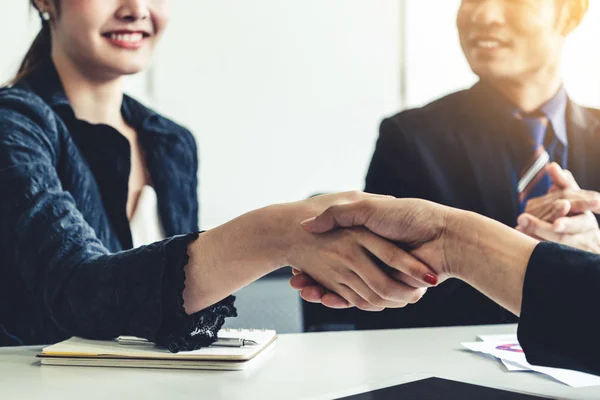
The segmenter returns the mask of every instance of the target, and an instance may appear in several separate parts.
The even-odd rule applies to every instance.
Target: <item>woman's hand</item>
[[[356,192],[320,196],[299,202],[274,206],[273,213],[280,215],[276,220],[277,224],[284,227],[281,234],[284,243],[286,264],[308,275],[322,286],[310,290],[328,291],[338,294],[338,308],[352,305],[364,310],[377,311],[387,308],[398,308],[417,301],[422,297],[427,288],[437,284],[437,277],[426,265],[391,242],[364,228],[341,230],[320,234],[313,234],[302,227],[299,223],[311,216],[317,215],[334,205],[349,204],[359,201],[385,197]]]

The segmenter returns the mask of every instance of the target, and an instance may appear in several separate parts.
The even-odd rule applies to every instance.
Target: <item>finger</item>
[[[422,282],[415,279],[401,271],[386,266],[387,271],[385,272],[389,275],[395,280],[403,283],[413,288],[431,287],[432,285],[422,283]]]
[[[562,190],[561,187],[558,186],[553,184],[553,186],[552,184],[550,188],[549,187],[548,193],[552,193]]]
[[[336,290],[336,292],[358,308],[362,310],[371,311],[378,311],[385,308],[397,308],[401,305],[408,303],[403,297],[397,301],[387,299],[389,298],[384,298],[365,282],[355,271],[351,270],[345,276],[345,282],[340,285],[345,286],[357,295],[359,298],[353,297],[353,299],[348,298],[343,291]],[[401,290],[406,290],[400,287],[404,284],[394,281],[391,277],[387,276],[387,279]],[[370,262],[365,254],[365,262]],[[393,297],[390,293],[389,297]]]
[[[548,216],[542,220],[551,223],[555,221],[560,218],[566,217],[571,211],[571,204],[568,200],[560,199],[555,202]]]
[[[334,293],[324,291],[323,287],[317,286],[309,287],[302,290],[300,294],[303,299],[308,302],[313,303],[320,303],[330,308],[337,309],[344,309],[354,307],[340,296]]]
[[[568,216],[571,211],[571,204],[568,200],[562,199],[556,200],[548,206],[545,213],[541,215],[533,215],[542,220],[547,222],[552,223],[558,219]]]
[[[353,306],[340,296],[332,292],[328,292],[322,297],[321,302],[323,305],[329,307],[329,308],[340,309],[352,308]]]
[[[403,272],[392,268],[387,268],[389,269],[388,274],[395,280],[403,283],[413,288],[428,288],[433,286],[431,285],[426,285],[421,282],[416,280]]]
[[[379,298],[374,292],[370,291],[358,276],[354,274],[354,278],[350,277],[346,279],[351,286],[347,285],[344,283],[339,284],[336,288],[336,293],[352,305],[364,311],[382,311],[385,307],[381,305],[375,305],[374,303],[382,304],[383,300]],[[362,295],[358,293],[362,291]],[[369,300],[365,299],[369,297]]]
[[[525,209],[525,213],[532,215],[544,221],[553,222],[557,219],[567,216],[571,210],[571,205],[569,201],[564,199],[565,192],[561,191],[562,192],[557,192],[553,195],[546,195],[536,199],[531,200],[532,204],[527,206]]]
[[[588,211],[595,213],[600,213],[600,193],[591,191],[581,190],[576,192],[570,193],[564,197],[570,202],[571,208],[571,214],[579,214]]]
[[[396,245],[376,235],[365,230],[358,233],[358,241],[363,247],[389,267],[402,272],[414,279],[406,283],[410,285],[416,281],[420,283],[419,287],[429,287],[438,285],[439,278],[435,273],[423,263],[410,254],[400,248]],[[391,293],[393,293],[400,289],[396,285],[390,286],[390,281],[387,276],[381,269],[377,268],[379,273],[375,272],[371,274],[362,274],[360,270],[356,271],[366,283],[386,298]],[[403,300],[394,296],[394,300]]]
[[[310,286],[303,288],[300,292],[301,297],[308,302],[315,303],[321,303],[321,300],[325,294],[325,290],[320,286]]]
[[[564,234],[576,234],[583,233],[598,229],[598,223],[595,216],[590,213],[586,213],[571,217],[561,218],[554,222],[553,226],[554,232]]]
[[[571,181],[571,186],[572,190],[579,190],[581,189],[573,175],[570,170],[565,170],[567,169],[563,170],[563,175],[566,176],[567,179],[570,183]]]
[[[356,303],[336,288],[333,290],[358,308],[365,310],[372,310],[373,306],[377,308],[396,308],[401,307],[409,303],[417,302],[424,294],[423,290],[410,287],[403,283],[395,281],[378,266],[367,251],[360,250],[350,258],[344,261],[348,263],[348,269],[343,275],[343,280],[341,283],[349,288],[369,304],[365,304],[360,302]],[[358,243],[360,244],[362,238],[371,237],[384,242],[389,243],[366,230],[358,230],[351,233],[358,237]]]
[[[579,189],[579,187],[570,173],[567,173],[568,171],[563,170],[557,163],[553,162],[548,167],[547,171],[552,182],[561,189]]]
[[[320,285],[315,280],[308,275],[306,274],[300,274],[293,276],[290,280],[290,284],[292,288],[299,290],[309,286],[313,286]]]
[[[531,215],[527,214],[524,214],[519,217],[518,221],[520,226],[522,227],[523,233],[533,237],[537,237],[543,240],[555,242],[560,242],[561,234],[556,233],[552,224],[541,220]]]
[[[532,199],[528,202],[525,209],[525,213],[530,214],[540,219],[550,222],[567,215],[561,215],[568,209],[569,215],[580,214],[589,211],[596,213],[600,213],[600,193],[592,191],[582,190],[561,190],[538,198]]]
[[[532,215],[540,219],[544,220],[556,212],[555,207],[555,202],[562,197],[561,196],[562,191],[561,191],[539,197],[528,200],[525,207],[524,213]]]
[[[369,298],[369,295],[362,296],[371,306],[389,308],[403,308],[409,304],[413,304],[420,300],[423,297],[427,290],[427,288],[414,288],[407,285],[403,283],[398,284],[402,287],[398,289],[400,297],[403,300],[397,301],[392,301],[383,299],[381,300],[376,297]],[[357,308],[361,309],[365,309],[364,305],[356,304]]]

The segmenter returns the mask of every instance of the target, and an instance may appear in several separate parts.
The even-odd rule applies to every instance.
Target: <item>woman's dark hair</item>
[[[9,84],[15,84],[33,72],[41,61],[51,55],[51,33],[49,21],[42,19],[42,26],[40,31],[34,40],[23,60],[16,75]],[[30,0],[30,4],[41,17],[40,11],[34,0]],[[58,1],[54,0],[55,10],[58,10]]]

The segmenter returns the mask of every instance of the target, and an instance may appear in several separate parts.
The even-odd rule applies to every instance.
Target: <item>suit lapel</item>
[[[480,83],[468,91],[468,101],[461,114],[460,118],[462,122],[458,136],[462,142],[465,152],[471,165],[482,202],[484,215],[510,226],[515,226],[518,215],[518,204],[516,188],[513,180],[510,155],[508,149],[509,134],[508,133],[510,121],[493,112],[495,108],[490,102],[485,89]]]
[[[600,176],[596,171],[596,165],[600,159],[599,122],[591,112],[569,100],[567,108],[568,161],[567,167],[571,172],[580,186],[585,189],[600,191]]]

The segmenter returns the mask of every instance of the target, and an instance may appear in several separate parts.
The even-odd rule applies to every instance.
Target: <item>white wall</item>
[[[2,55],[0,58],[0,85],[8,81],[14,76],[17,69],[30,44],[37,33],[40,25],[38,17],[29,11],[28,2],[24,1],[6,0],[0,0],[0,51]]]
[[[362,188],[381,117],[399,109],[399,2],[394,0],[261,0],[180,0],[174,3],[172,24],[157,55],[155,69],[154,97],[157,108],[190,128],[195,134],[200,145],[201,166],[200,181],[202,227],[208,228],[248,211],[271,203],[301,199],[319,191],[336,191]]]
[[[406,28],[405,56],[406,79],[405,94],[407,107],[420,106],[444,95],[469,86],[476,81],[476,77],[471,71],[463,56],[458,39],[455,21],[456,14],[461,0],[408,0],[406,4]]]

